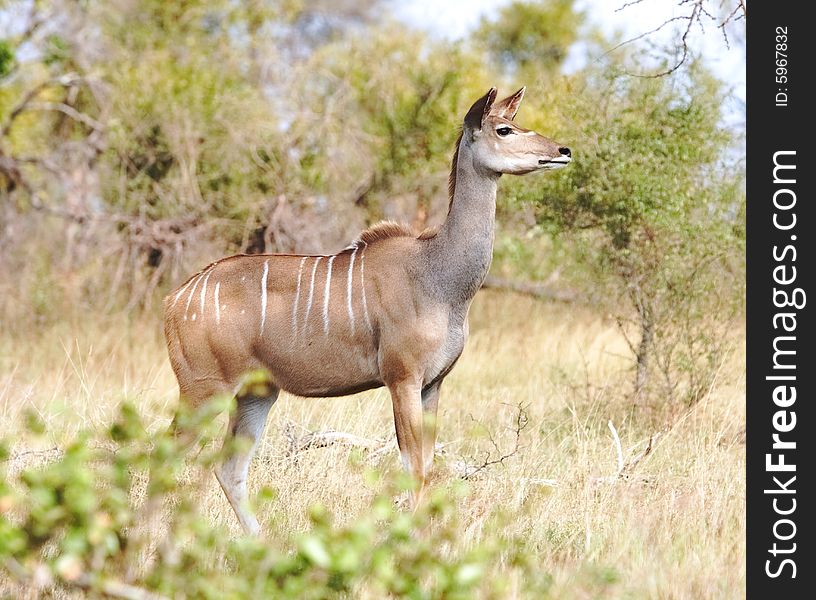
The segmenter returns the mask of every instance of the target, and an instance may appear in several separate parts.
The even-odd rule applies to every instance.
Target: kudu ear
[[[489,113],[497,95],[497,88],[492,87],[486,94],[474,103],[466,115],[464,121],[465,128],[473,130],[480,130],[485,119]]]
[[[514,120],[527,87],[524,86],[515,93],[495,104],[492,109],[492,113],[496,116],[505,118],[510,120]]]

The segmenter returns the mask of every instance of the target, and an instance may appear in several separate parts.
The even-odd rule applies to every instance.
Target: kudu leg
[[[268,414],[278,395],[278,390],[274,390],[270,395],[261,397],[250,395],[239,397],[235,411],[231,414],[227,432],[224,442],[225,447],[232,445],[234,441],[242,439],[248,442],[248,447],[229,449],[227,458],[214,472],[242,527],[248,534],[257,535],[260,529],[256,516],[252,513],[247,500],[247,481],[249,466],[264,428]]]
[[[416,487],[410,494],[412,508],[416,509],[421,501],[425,485],[423,450],[423,415],[420,386],[413,383],[402,382],[397,384],[389,385],[392,401],[397,439],[403,465],[406,471],[415,481]]]
[[[437,431],[437,415],[441,380],[423,389],[421,397],[423,416],[423,471],[426,481],[430,473],[434,460]]]

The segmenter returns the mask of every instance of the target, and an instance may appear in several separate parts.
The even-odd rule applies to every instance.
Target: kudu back
[[[450,205],[445,224],[416,236],[407,227],[385,222],[363,232],[350,246],[335,255],[237,255],[218,260],[196,274],[165,298],[165,332],[170,360],[179,384],[181,401],[195,408],[220,393],[236,396],[236,410],[231,414],[225,443],[236,437],[249,438],[248,450],[232,452],[215,473],[244,530],[257,534],[258,522],[247,506],[247,473],[269,411],[281,390],[304,397],[340,396],[386,385],[391,394],[397,440],[404,467],[418,484],[410,497],[414,506],[420,501],[433,458],[440,387],[462,352],[467,336],[467,314],[471,301],[487,274],[492,256],[497,181],[501,174],[523,174],[562,167],[571,162],[569,149],[513,122],[526,88],[496,103],[496,88],[492,88],[468,110],[455,151],[450,173]],[[263,385],[244,386],[246,374],[264,372]]]

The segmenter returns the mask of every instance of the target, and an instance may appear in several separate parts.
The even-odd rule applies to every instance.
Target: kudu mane
[[[449,208],[448,212],[450,212],[450,207],[452,206],[456,184],[456,176],[460,145],[463,137],[464,129],[460,128],[455,144],[455,151],[452,158],[451,164],[451,168],[448,180]]]

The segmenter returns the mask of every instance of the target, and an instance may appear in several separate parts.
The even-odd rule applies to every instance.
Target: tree
[[[636,363],[634,391],[639,398],[645,396],[653,371],[663,374],[663,393],[670,399],[682,396],[693,402],[706,387],[700,361],[716,361],[724,349],[724,332],[741,303],[744,194],[741,165],[729,158],[730,133],[720,125],[723,94],[720,83],[698,64],[683,78],[642,79],[623,76],[608,69],[590,73],[584,82],[577,77],[565,85],[582,86],[579,91],[553,90],[542,103],[542,111],[555,104],[563,117],[559,139],[570,140],[575,160],[560,176],[537,181],[523,180],[515,191],[517,199],[535,204],[538,223],[557,235],[568,235],[581,244],[595,274],[594,287],[604,281],[621,294],[631,308],[638,334],[631,344]],[[628,317],[618,312],[619,322],[624,326]]]

